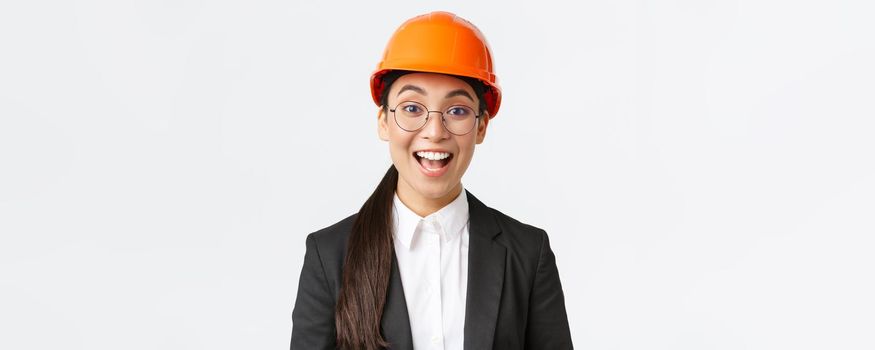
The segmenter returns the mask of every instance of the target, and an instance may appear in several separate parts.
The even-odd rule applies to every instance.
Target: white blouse
[[[412,211],[395,194],[393,212],[393,240],[409,316],[414,349],[419,350],[430,349],[463,350],[468,263],[469,215],[466,192],[463,188],[457,198],[441,209],[423,218]]]

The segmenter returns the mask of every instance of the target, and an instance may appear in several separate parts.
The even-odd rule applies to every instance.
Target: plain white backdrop
[[[867,1],[597,1],[492,2],[94,1],[3,1],[0,11],[0,349],[287,349],[306,235],[356,212],[390,164],[387,145],[379,140],[367,83],[393,30],[407,18],[434,10],[448,10],[470,20],[484,32],[493,50],[504,101],[462,182],[486,204],[548,232],[557,258],[575,346],[580,349],[875,349],[875,137],[875,51],[873,5]]]

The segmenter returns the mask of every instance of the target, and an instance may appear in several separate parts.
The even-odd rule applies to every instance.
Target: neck
[[[403,179],[399,178],[396,188],[396,193],[403,204],[407,206],[412,211],[421,217],[425,217],[441,209],[457,198],[461,193],[462,187],[461,182],[457,183],[452,189],[445,194],[437,197],[428,197],[418,192],[409,185]]]

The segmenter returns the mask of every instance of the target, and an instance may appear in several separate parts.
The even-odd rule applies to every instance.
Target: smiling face
[[[378,134],[381,139],[388,142],[392,161],[399,174],[397,194],[408,206],[418,206],[425,212],[439,209],[454,199],[461,192],[461,179],[468,167],[473,156],[475,145],[483,142],[489,117],[486,113],[477,121],[473,130],[464,135],[455,135],[445,128],[438,113],[430,113],[427,123],[420,129],[413,131],[405,131],[396,123],[392,112],[381,108],[378,118]],[[388,93],[388,109],[393,109],[401,103],[410,101],[419,103],[430,111],[446,111],[453,106],[466,106],[478,112],[479,100],[471,86],[464,81],[452,76],[442,74],[417,72],[403,75],[392,84]],[[407,106],[409,111],[417,108]]]

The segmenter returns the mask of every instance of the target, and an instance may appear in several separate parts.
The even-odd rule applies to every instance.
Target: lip
[[[415,153],[420,152],[440,152],[453,154],[453,152],[448,151],[450,150],[440,149],[419,149],[421,150],[416,150],[412,152],[415,156]]]
[[[453,153],[446,150],[438,149],[425,149],[412,152],[411,155],[418,166],[420,170],[425,176],[432,177],[439,177],[443,175],[447,172],[452,161],[454,157]],[[434,170],[430,170],[424,167],[422,163],[420,163],[417,155],[415,154],[418,152],[440,152],[451,153],[448,162],[442,167],[438,169]]]

